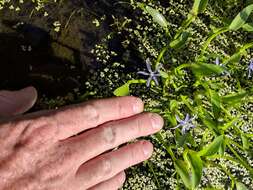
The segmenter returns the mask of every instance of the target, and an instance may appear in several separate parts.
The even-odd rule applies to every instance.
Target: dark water
[[[111,32],[110,24],[112,24],[112,15],[120,16],[126,14],[132,14],[127,4],[117,4],[118,1],[108,0],[100,0],[96,1],[86,0],[81,1],[66,1],[58,6],[52,4],[45,8],[50,16],[46,17],[36,12],[31,15],[32,7],[31,3],[24,4],[20,13],[13,13],[13,11],[5,10],[0,11],[0,56],[1,60],[0,75],[0,89],[18,89],[29,85],[33,85],[39,90],[40,94],[44,94],[49,97],[61,96],[77,88],[82,89],[83,83],[93,74],[89,72],[91,67],[94,71],[100,67],[90,52],[94,45],[99,42],[107,34]],[[126,53],[132,55],[129,56],[133,63],[138,63],[142,60],[132,51],[125,50],[121,45],[121,38],[120,36],[112,40],[108,46],[120,54],[111,61],[121,61]],[[60,18],[64,29],[60,33],[52,32],[52,23]],[[97,28],[91,21],[104,15],[106,15],[106,20]]]

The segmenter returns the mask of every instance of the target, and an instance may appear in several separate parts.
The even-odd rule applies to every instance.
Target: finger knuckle
[[[90,103],[86,104],[83,108],[79,108],[82,109],[82,112],[87,121],[91,123],[95,123],[94,124],[98,123],[100,118],[99,115],[97,108],[93,103]]]
[[[141,119],[137,117],[135,120],[135,124],[132,126],[132,130],[133,130],[135,136],[139,136],[142,132],[142,129],[143,123]]]
[[[116,110],[117,114],[119,117],[123,115],[125,115],[125,109],[121,102],[118,100],[116,100],[115,103]]]
[[[105,143],[110,146],[114,146],[115,142],[116,144],[118,134],[116,128],[110,125],[107,126],[102,129],[102,138]]]
[[[99,170],[103,175],[104,176],[111,176],[111,175],[113,171],[112,170],[112,166],[111,159],[109,157],[105,157],[101,159],[101,162]]]
[[[137,152],[136,149],[133,148],[129,146],[127,149],[128,149],[128,166],[131,166],[132,164],[136,159],[136,155],[137,155],[139,154],[135,152]]]

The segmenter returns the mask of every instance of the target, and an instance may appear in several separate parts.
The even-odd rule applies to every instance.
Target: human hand
[[[7,119],[0,122],[0,190],[82,190],[86,189],[93,190],[115,190],[121,187],[125,179],[124,169],[148,159],[151,155],[153,150],[152,144],[147,141],[138,141],[115,150],[114,148],[136,138],[152,134],[160,130],[163,125],[163,120],[158,114],[143,113],[143,104],[140,99],[132,97],[122,97],[120,98],[103,99],[70,106],[58,110],[50,111],[43,111]],[[29,88],[17,95],[9,92],[14,98],[8,113],[4,113],[5,109],[0,109],[0,116],[6,116],[19,114],[30,108],[35,101],[37,95],[35,89]],[[0,104],[0,106],[9,104]]]

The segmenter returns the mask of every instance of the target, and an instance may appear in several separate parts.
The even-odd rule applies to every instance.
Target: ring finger
[[[124,172],[122,172],[118,174],[112,178],[101,183],[87,190],[116,190],[120,188],[120,186],[121,188],[124,182],[126,177]]]
[[[119,149],[112,152],[107,153],[89,161],[83,164],[78,170],[76,174],[76,181],[77,185],[86,189],[98,184],[111,178],[120,172],[130,167],[146,160],[152,155],[153,150],[153,146],[150,142],[146,141],[139,141],[139,142],[125,146]]]

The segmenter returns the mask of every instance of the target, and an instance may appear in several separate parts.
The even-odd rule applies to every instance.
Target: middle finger
[[[64,143],[72,149],[74,153],[75,162],[77,162],[77,166],[105,152],[131,140],[135,139],[142,136],[147,136],[159,131],[163,125],[163,119],[157,114],[147,113],[143,113],[129,118],[107,123],[97,128],[91,130],[78,136],[68,139]]]

